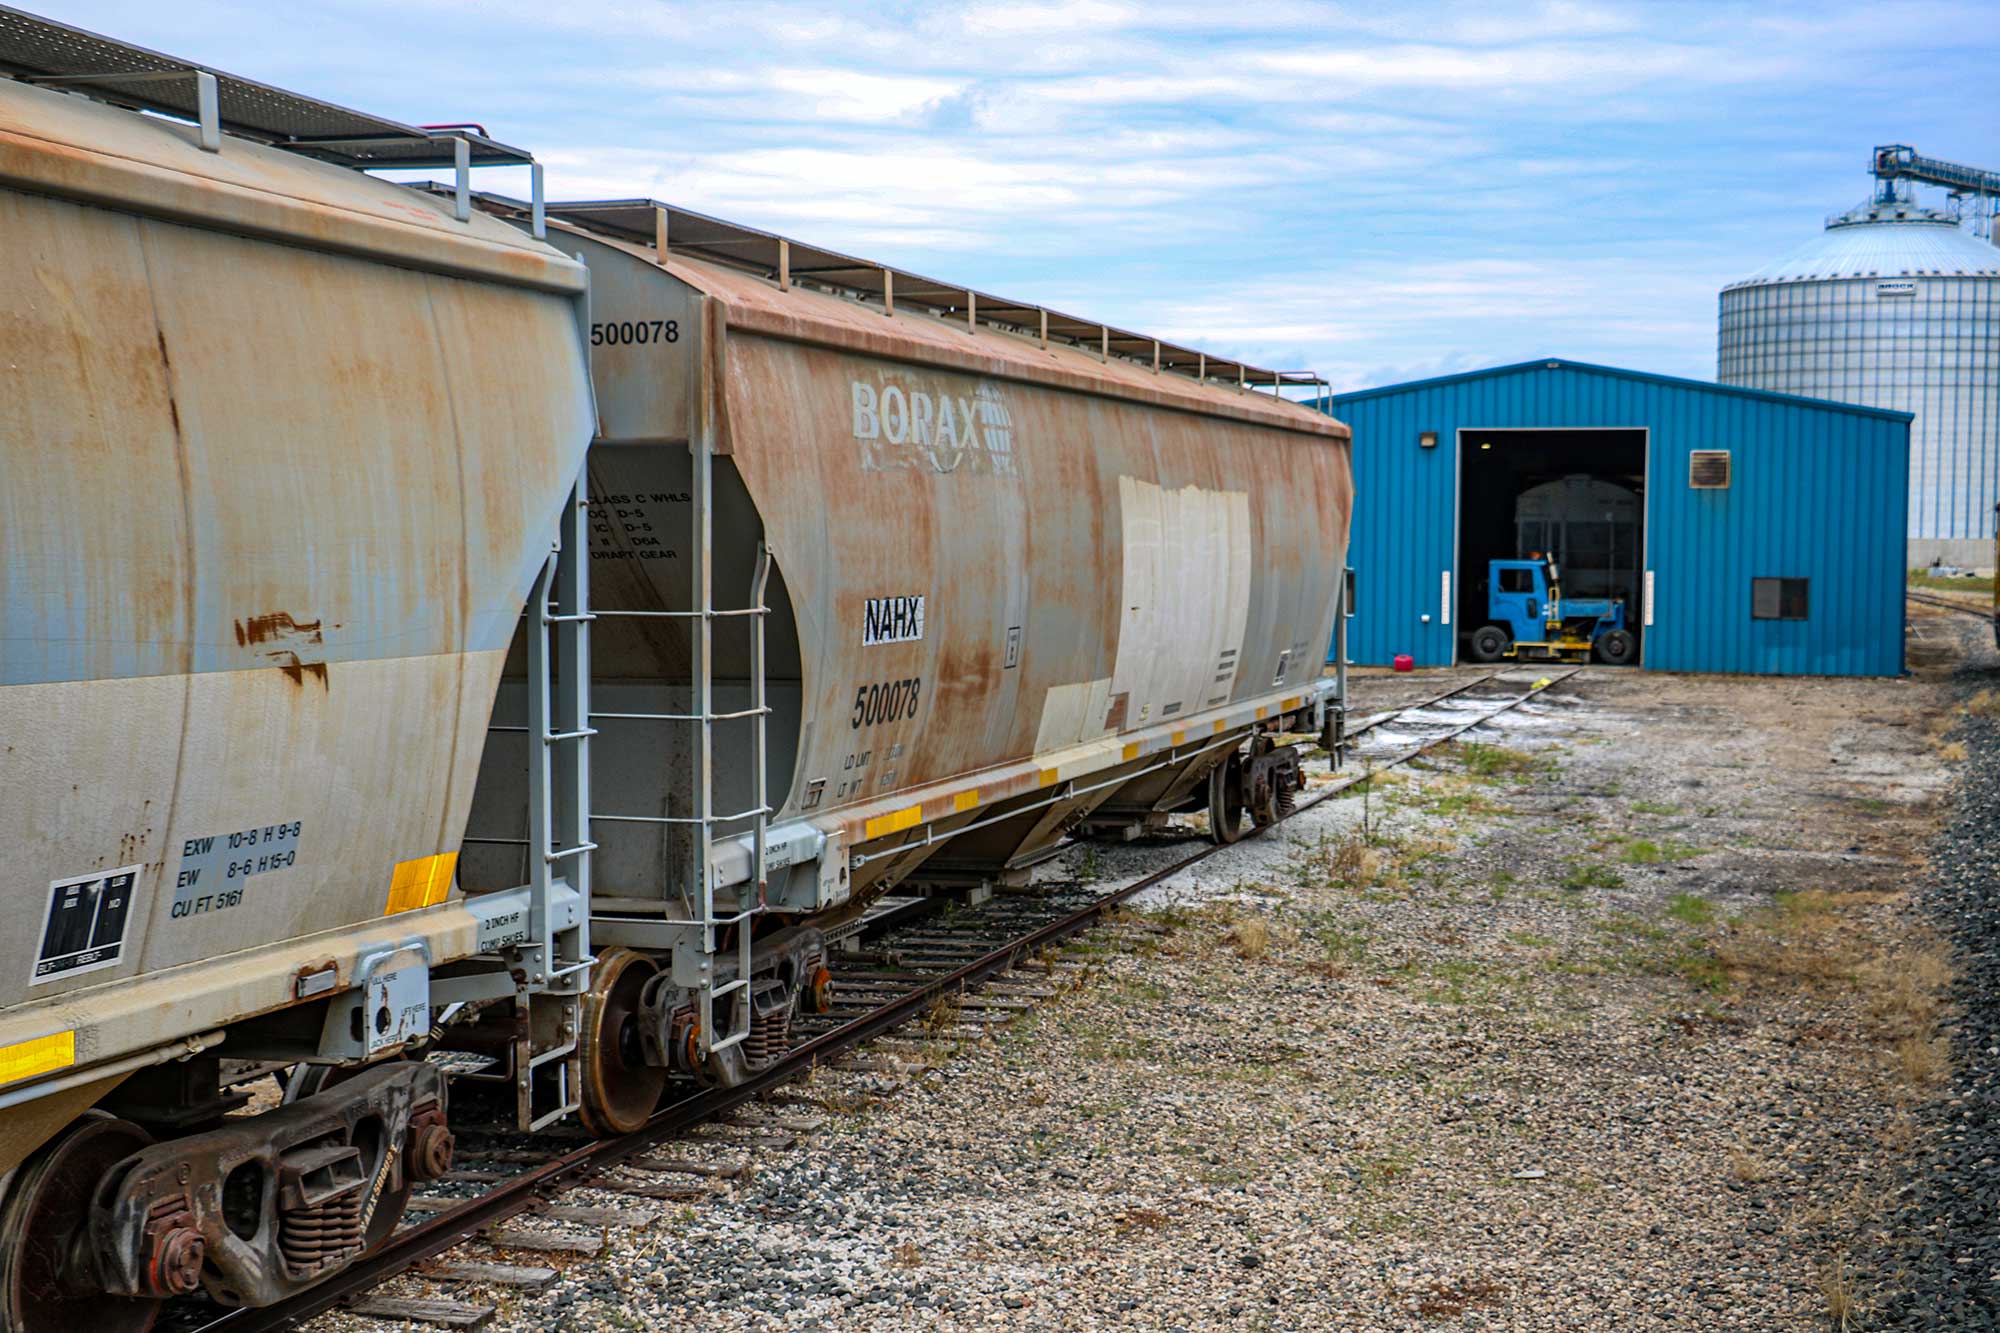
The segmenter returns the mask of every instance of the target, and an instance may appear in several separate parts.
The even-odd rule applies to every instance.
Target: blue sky
[[[1716,289],[1810,238],[1826,216],[1865,197],[1870,146],[1907,141],[1926,154],[2000,168],[2000,117],[1992,112],[1991,72],[2000,66],[2000,7],[1985,3],[1378,5],[1122,3],[809,6],[539,0],[249,3],[84,0],[43,6],[52,17],[411,123],[476,120],[547,163],[551,198],[651,196],[1076,314],[1284,368],[1317,368],[1342,389],[1553,354],[1709,379],[1714,374]]]

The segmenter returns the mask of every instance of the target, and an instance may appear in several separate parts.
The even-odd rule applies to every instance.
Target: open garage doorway
[[[1643,643],[1642,609],[1645,545],[1644,521],[1648,444],[1644,428],[1460,429],[1455,602],[1456,661],[1471,660],[1469,637],[1493,620],[1491,560],[1528,560],[1539,554],[1556,559],[1564,599],[1622,599],[1625,627]]]

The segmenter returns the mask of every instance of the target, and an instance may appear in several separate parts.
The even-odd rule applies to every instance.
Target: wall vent
[[[1694,489],[1728,489],[1731,484],[1731,452],[1727,450],[1693,450],[1690,455],[1689,486]]]

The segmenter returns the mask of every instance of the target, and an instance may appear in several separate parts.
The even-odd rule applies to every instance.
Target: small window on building
[[[1752,579],[1752,617],[1759,620],[1804,620],[1808,618],[1808,579],[1767,577]]]
[[[1526,593],[1534,590],[1533,571],[1525,568],[1504,568],[1499,571],[1500,591],[1507,593]]]
[[[1728,489],[1731,483],[1731,452],[1727,450],[1693,450],[1690,455],[1689,486],[1695,489]]]

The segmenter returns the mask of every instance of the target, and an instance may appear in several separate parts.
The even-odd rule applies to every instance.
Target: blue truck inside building
[[[1774,674],[1897,675],[1903,671],[1904,562],[1911,415],[1557,359],[1546,359],[1331,396],[1319,405],[1353,428],[1356,495],[1350,561],[1356,572],[1347,652],[1357,665],[1386,665],[1401,653],[1428,667],[1477,660],[1472,637],[1499,617],[1496,563],[1553,558],[1565,597],[1619,605],[1619,626],[1635,636],[1637,661],[1651,669]]]

